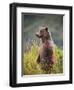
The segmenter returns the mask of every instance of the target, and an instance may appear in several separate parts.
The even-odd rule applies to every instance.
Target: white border
[[[69,80],[69,11],[67,10],[61,10],[57,9],[59,10],[53,9],[46,9],[32,8],[25,8],[27,7],[23,8],[21,7],[19,8],[18,6],[17,11],[17,83],[27,83],[36,82],[40,82],[51,81],[49,82],[54,81],[60,81]],[[63,74],[59,74],[47,75],[35,75],[31,76],[30,74],[30,76],[26,76],[22,77],[21,75],[22,65],[21,67],[22,63],[21,60],[22,56],[21,53],[22,55],[21,51],[22,47],[21,49],[21,34],[22,36],[21,32],[22,34],[21,27],[22,29],[21,20],[22,22],[21,18],[21,14],[22,12],[27,13],[39,13],[43,14],[41,13],[48,14],[46,13],[51,14],[64,14],[63,21],[63,44],[64,42],[63,46],[64,54],[63,60],[64,58],[64,64],[63,62],[64,66],[64,73]]]

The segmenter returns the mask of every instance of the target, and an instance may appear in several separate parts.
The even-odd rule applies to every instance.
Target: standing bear
[[[56,60],[55,55],[55,47],[51,34],[48,30],[48,27],[41,27],[39,31],[39,32],[36,33],[36,36],[41,39],[41,44],[39,48],[39,54],[37,59],[37,63],[40,64],[41,69],[45,71],[46,71],[47,74],[51,73],[53,67],[53,63],[54,65]]]

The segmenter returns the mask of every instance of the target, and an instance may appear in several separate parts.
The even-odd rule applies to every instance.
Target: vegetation
[[[41,71],[40,64],[38,64],[36,60],[37,60],[38,54],[38,47],[37,43],[34,42],[31,47],[28,51],[24,53],[23,58],[23,74],[26,75],[31,75],[40,74],[44,74],[48,73],[46,72],[42,70]],[[56,45],[55,50],[57,59],[57,63],[54,64],[52,69],[51,74],[54,74],[63,73],[63,50],[62,50],[58,47]]]

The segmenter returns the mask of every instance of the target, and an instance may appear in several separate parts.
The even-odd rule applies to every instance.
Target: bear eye
[[[41,30],[40,29],[40,33],[43,33],[45,31]]]
[[[43,30],[40,30],[40,32],[43,32]]]

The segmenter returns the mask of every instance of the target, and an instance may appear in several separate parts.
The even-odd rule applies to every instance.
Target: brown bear
[[[41,27],[39,31],[39,32],[36,33],[36,36],[41,39],[41,43],[42,42],[39,49],[39,54],[37,59],[37,63],[40,64],[41,69],[46,71],[47,73],[51,73],[52,68],[54,63],[55,63],[55,48],[53,47],[55,47],[52,39],[51,34],[52,33],[48,32],[48,27]]]

